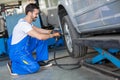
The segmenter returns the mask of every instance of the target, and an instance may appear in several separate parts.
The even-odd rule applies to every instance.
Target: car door
[[[82,8],[78,10],[79,9],[76,9],[75,16],[74,17],[76,21],[77,26],[76,26],[78,30],[81,34],[82,31],[83,33],[86,32],[93,31],[99,27],[103,26],[103,22],[101,20],[102,16],[101,15],[101,9],[99,8],[100,4],[100,0],[83,0],[85,1],[81,0],[75,0],[76,2],[79,1],[79,2],[75,4],[81,3],[78,5]],[[78,6],[76,5],[72,4],[74,5],[73,6]],[[75,8],[77,7],[73,7]]]
[[[104,18],[102,18],[104,23],[104,27],[107,27],[105,28],[109,27],[109,29],[114,28],[118,28],[119,26],[116,24],[120,24],[120,0],[103,0],[103,3],[105,3],[105,5],[101,7],[102,17]],[[114,26],[115,27],[113,27],[113,26]]]

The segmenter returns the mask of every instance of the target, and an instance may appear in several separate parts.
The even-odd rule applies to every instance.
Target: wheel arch
[[[60,21],[61,22],[62,22],[62,18],[67,15],[69,14],[67,12],[63,5],[59,5],[58,8],[58,14]]]

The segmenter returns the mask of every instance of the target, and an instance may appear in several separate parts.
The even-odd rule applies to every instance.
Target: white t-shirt
[[[20,19],[15,27],[14,27],[12,35],[12,43],[10,44],[14,45],[12,44],[17,44],[19,42],[24,38],[27,36],[27,32],[31,31],[33,28],[32,29],[32,24],[30,24],[23,19]]]

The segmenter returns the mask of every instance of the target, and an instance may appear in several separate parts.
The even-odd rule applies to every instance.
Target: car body
[[[74,48],[74,46],[73,42],[74,38],[79,38],[83,37],[87,34],[91,35],[100,34],[112,33],[119,32],[120,26],[120,0],[59,0],[58,7],[57,11],[58,9],[59,22],[63,32],[65,36],[65,42],[66,42],[69,53],[70,53],[77,56],[80,55],[78,48]],[[82,46],[82,48],[84,48],[85,50],[81,49],[79,49],[80,51],[85,52],[86,48]]]

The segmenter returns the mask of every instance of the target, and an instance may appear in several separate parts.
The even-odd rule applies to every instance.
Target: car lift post
[[[118,56],[120,54],[118,54],[120,51],[120,39],[119,35],[112,35],[108,36],[110,35],[106,36],[107,35],[103,36],[105,35],[101,36],[92,37],[84,38],[80,38],[74,39],[73,45],[74,44],[75,44],[79,46],[85,46],[93,48],[96,52],[97,51],[98,54],[95,56],[94,57],[92,56],[90,57],[89,55],[89,59],[87,56],[81,60],[81,64],[84,66],[91,68],[107,75],[112,76],[116,78],[120,78],[119,72],[118,74],[117,72],[120,68],[120,60]],[[105,62],[103,61],[107,60],[111,62],[113,63],[111,64],[113,64],[118,68],[112,67],[114,68],[104,69],[107,68],[107,65],[106,68],[104,64],[103,63]],[[99,64],[102,64],[104,65],[102,66],[103,65],[99,66]],[[98,67],[97,65],[98,63]]]
[[[116,53],[112,53],[108,51],[102,50],[104,49],[94,47],[94,48],[98,53],[98,55],[92,58],[91,61],[92,64],[95,64],[105,59],[109,60],[110,61],[119,68],[120,68],[120,60],[119,59],[115,57],[115,54],[120,50],[116,49],[112,49],[110,50],[115,52]],[[88,62],[90,62],[89,60]]]

